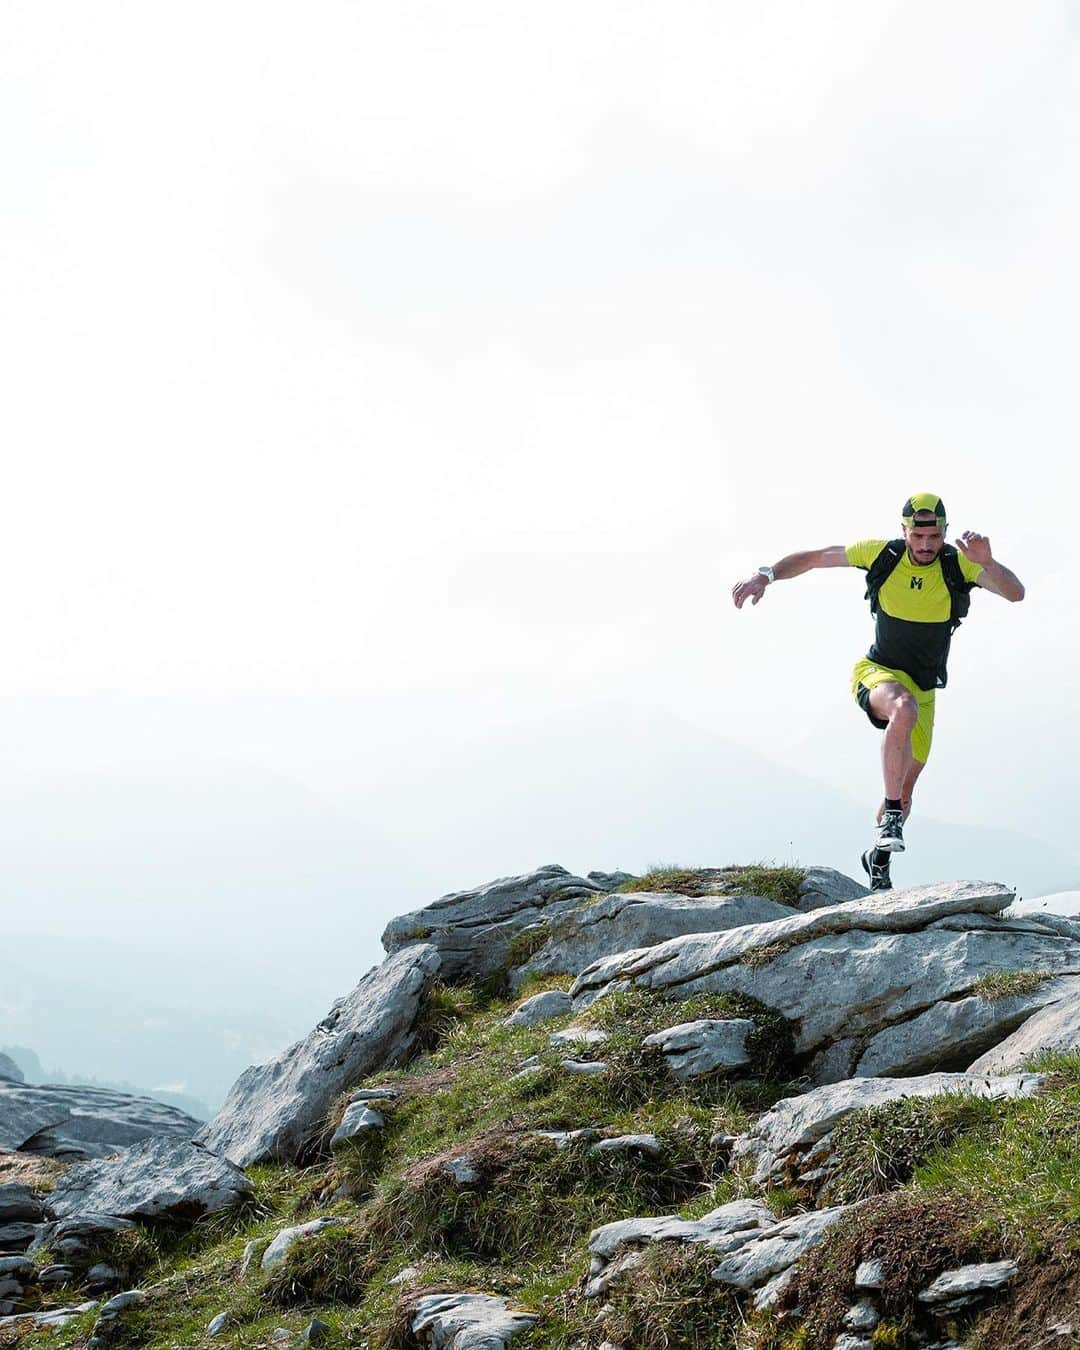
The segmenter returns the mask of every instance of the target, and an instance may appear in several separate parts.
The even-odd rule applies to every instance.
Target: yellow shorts
[[[918,702],[918,718],[912,733],[912,750],[915,759],[925,765],[929,756],[933,734],[935,690],[921,690],[906,673],[879,666],[864,657],[855,666],[852,676],[852,691],[857,701],[875,727],[883,730],[888,724],[874,715],[869,704],[869,695],[872,688],[886,682],[898,682],[914,695]]]

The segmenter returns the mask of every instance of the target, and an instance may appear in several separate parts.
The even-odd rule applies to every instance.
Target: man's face
[[[911,527],[904,526],[904,536],[912,561],[918,566],[929,565],[936,559],[944,543],[944,533],[938,526],[935,518],[930,517],[924,522],[917,517]]]

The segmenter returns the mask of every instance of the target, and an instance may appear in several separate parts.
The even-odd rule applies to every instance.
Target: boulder
[[[150,1219],[165,1216],[193,1219],[250,1197],[253,1186],[237,1167],[193,1144],[163,1139],[150,1139],[131,1148],[116,1159],[90,1161],[74,1167],[60,1178],[49,1200],[53,1212],[61,1219],[92,1213],[112,1215],[130,1219]]]
[[[462,1292],[434,1294],[419,1298],[411,1310],[410,1323],[412,1332],[420,1344],[433,1350],[503,1350],[508,1340],[516,1333],[528,1330],[539,1321],[538,1315],[512,1310],[504,1299],[482,1293]]]
[[[701,1019],[693,1022],[675,1025],[648,1036],[642,1042],[643,1046],[658,1048],[663,1054],[670,1069],[677,1078],[684,1080],[715,1072],[737,1069],[751,1063],[746,1046],[748,1037],[755,1029],[755,1023],[748,1019]]]
[[[348,997],[338,1001],[328,1016],[308,1036],[266,1064],[250,1068],[236,1081],[219,1113],[196,1135],[196,1142],[244,1167],[263,1160],[298,1161],[315,1146],[334,1102],[346,1090],[374,1070],[402,1063],[415,1043],[417,1019],[425,994],[440,968],[440,955],[432,945],[409,946],[367,973]]]
[[[940,1073],[910,1078],[856,1078],[821,1086],[798,1096],[784,1099],[765,1112],[735,1144],[735,1158],[749,1158],[755,1163],[755,1181],[762,1184],[783,1179],[789,1167],[797,1170],[799,1158],[830,1134],[834,1127],[853,1112],[893,1101],[954,1093],[992,1099],[1033,1096],[1043,1080],[1039,1074],[1025,1074],[996,1078]]]
[[[928,1009],[975,993],[979,979],[994,972],[1039,970],[1055,974],[1080,973],[1080,943],[1044,928],[1017,932],[1009,923],[992,919],[1012,900],[1012,891],[994,883],[956,882],[886,893],[723,933],[693,935],[603,959],[584,969],[570,991],[576,1009],[584,1008],[609,989],[640,985],[672,998],[708,991],[743,993],[757,998],[796,1023],[796,1050],[807,1057],[814,1082],[849,1077],[861,1060],[887,1062],[894,1074],[966,1060],[974,1051],[970,1022],[962,1026],[962,1049],[943,1043],[934,1050],[927,1042],[948,1020],[944,1017],[918,1025],[904,1048],[897,1025],[918,1020]],[[998,1024],[992,1015],[980,1034],[999,1040]],[[875,1047],[874,1038],[885,1032],[885,1049]],[[951,917],[953,927],[934,926]]]
[[[605,894],[605,888],[585,879],[574,876],[558,865],[547,865],[524,875],[501,878],[476,888],[448,894],[425,907],[393,919],[383,933],[383,946],[391,955],[420,942],[434,947],[440,955],[442,977],[449,981],[487,978],[506,969],[512,958],[511,943],[517,934],[582,902]]]
[[[70,1160],[108,1156],[148,1138],[161,1136],[188,1141],[201,1124],[194,1117],[153,1099],[101,1088],[57,1086],[18,1083],[0,1077],[0,1148]]]
[[[1071,1051],[1080,1048],[1080,980],[1064,979],[1048,983],[1044,990],[1047,1001],[1041,1009],[1029,1017],[1010,1035],[972,1062],[967,1070],[971,1073],[1010,1073],[1022,1068],[1032,1057],[1045,1050]]]

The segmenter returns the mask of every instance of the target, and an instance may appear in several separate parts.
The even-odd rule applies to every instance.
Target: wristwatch
[[[775,580],[774,571],[772,567],[767,565],[758,566],[757,572],[765,576],[768,583],[772,584]]]

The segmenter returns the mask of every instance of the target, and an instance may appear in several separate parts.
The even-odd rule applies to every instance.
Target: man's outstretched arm
[[[989,538],[971,531],[965,531],[956,541],[956,546],[969,560],[981,564],[984,569],[978,579],[977,585],[1014,603],[1025,597],[1025,587],[1012,571],[993,558]]]
[[[849,566],[845,545],[838,545],[815,550],[799,552],[785,556],[772,567],[775,581],[790,579],[816,568]],[[756,606],[769,583],[766,576],[760,572],[733,587],[733,598],[736,608],[740,608],[749,597]]]

